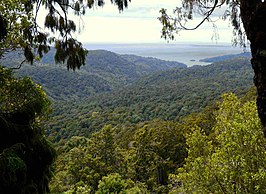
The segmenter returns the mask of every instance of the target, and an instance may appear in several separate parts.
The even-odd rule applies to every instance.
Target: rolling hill
[[[158,71],[165,70],[176,67],[177,68],[186,68],[186,65],[181,63],[161,60],[153,58],[140,57],[132,55],[119,55],[110,51],[100,50],[89,51],[87,56],[86,65],[75,71],[76,72],[68,71],[63,64],[53,64],[53,49],[42,59],[41,63],[37,63],[33,65],[23,65],[21,69],[15,72],[20,76],[29,76],[33,78],[33,80],[43,86],[50,98],[54,100],[76,100],[96,94],[108,92],[131,85],[142,77]],[[3,63],[13,67],[18,65],[17,57],[16,60]]]
[[[253,86],[253,72],[248,58],[243,57],[214,63],[206,66],[196,66],[188,68],[175,68],[150,74],[131,85],[125,88],[108,93],[103,93],[91,96],[86,99],[67,104],[63,102],[58,102],[55,106],[55,110],[48,125],[48,133],[53,135],[54,139],[67,138],[74,135],[83,135],[88,136],[91,132],[100,130],[105,124],[120,125],[129,125],[151,120],[157,118],[165,120],[177,120],[193,112],[197,112],[210,105],[220,98],[220,95],[226,92],[234,92],[239,95],[243,94]]]
[[[101,50],[89,51],[87,58],[86,65],[74,72],[67,70],[63,64],[59,65],[52,62],[52,52],[47,55],[42,62],[31,66],[26,64],[17,72],[18,76],[23,76],[27,75],[33,78],[33,80],[42,85],[48,95],[54,102],[54,112],[46,125],[48,134],[56,141],[76,135],[82,135],[89,136],[92,132],[100,130],[105,124],[120,125],[133,125],[137,123],[151,120],[157,118],[165,120],[177,120],[193,112],[197,112],[219,99],[221,94],[227,92],[234,92],[238,94],[245,93],[253,84],[253,73],[250,62],[248,57],[230,56],[228,60],[221,60],[229,56],[222,56],[211,60],[219,60],[211,65],[203,66],[195,66],[187,68],[184,64],[147,57],[141,57],[133,55],[120,55],[109,51]],[[11,64],[16,62],[9,61]]]

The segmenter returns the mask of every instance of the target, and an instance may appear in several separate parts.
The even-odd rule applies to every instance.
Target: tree
[[[144,194],[148,193],[148,191],[143,184],[136,184],[130,179],[123,179],[121,175],[117,173],[112,173],[108,175],[103,177],[102,180],[99,181],[98,189],[96,193],[97,194],[107,194],[111,193],[120,194],[137,194],[141,193]]]
[[[72,137],[65,145],[63,151],[59,156],[55,164],[56,168],[55,172],[55,176],[51,182],[51,191],[57,193],[68,192],[83,189],[92,193],[96,192],[98,188],[98,184],[102,177],[112,173],[124,172],[124,167],[122,163],[123,159],[114,141],[114,129],[110,125],[106,125],[101,131],[94,133],[90,139],[83,138],[79,137]]]
[[[229,18],[233,27],[233,33],[237,42],[246,47],[246,43],[245,39],[247,38],[250,43],[252,57],[251,61],[254,72],[254,82],[257,89],[257,102],[258,112],[263,128],[264,135],[266,138],[266,75],[265,77],[266,69],[266,27],[264,23],[266,16],[266,2],[263,0],[195,0],[182,0],[182,7],[174,9],[175,17],[172,17],[168,15],[165,9],[161,9],[161,17],[159,18],[163,26],[162,35],[165,38],[174,39],[174,34],[179,32],[181,30],[195,30],[206,21],[212,21],[212,15],[216,9],[222,6],[226,6],[226,9],[223,15],[223,18]],[[202,21],[194,28],[189,28],[185,27],[185,22],[193,18],[193,12],[201,13],[204,17]]]
[[[41,57],[48,52],[52,43],[53,43],[56,50],[55,59],[56,62],[66,62],[67,68],[74,70],[85,64],[86,51],[82,46],[82,44],[72,37],[72,33],[76,31],[77,27],[74,21],[69,19],[69,10],[72,10],[75,15],[80,16],[86,14],[86,9],[90,9],[97,6],[104,6],[104,0],[90,0],[86,1],[82,0],[77,1],[61,0],[2,0],[0,7],[0,25],[1,29],[0,34],[0,59],[6,53],[14,50],[23,49],[26,60],[32,63],[37,56]],[[50,30],[53,34],[56,33],[56,35],[51,36],[38,25],[37,20],[38,13],[41,8],[45,8],[47,11],[44,26]],[[111,0],[111,3],[116,5],[121,12],[126,7],[131,0]]]
[[[34,193],[41,194],[49,191],[48,184],[51,177],[51,165],[55,157],[55,152],[53,148],[44,136],[44,131],[40,122],[43,115],[49,108],[49,101],[39,85],[33,83],[30,78],[17,79],[12,76],[11,71],[3,69],[0,65],[0,148],[0,193],[6,193],[7,191],[10,193]]]
[[[212,134],[208,135],[198,127],[194,127],[194,131],[187,135],[188,154],[185,165],[177,170],[178,174],[174,179],[176,178],[177,188],[173,193],[241,193],[266,193],[265,179],[266,175],[265,167],[266,163],[265,143],[265,139],[262,134],[260,121],[256,112],[256,108],[255,101],[240,102],[235,95],[223,95],[223,101],[219,106],[219,110],[216,111],[216,123],[213,127]]]
[[[124,193],[126,192],[121,192],[126,189],[127,185],[126,181],[122,179],[122,177],[117,173],[113,173],[115,174],[110,174],[107,176],[103,177],[101,181],[99,181],[98,189],[96,193],[97,194],[118,193]]]
[[[152,122],[138,129],[135,133],[133,141],[131,143],[131,147],[129,148],[126,156],[128,169],[127,173],[130,178],[136,182],[140,182],[144,183],[148,186],[148,190],[154,193],[167,193],[169,180],[168,179],[169,173],[173,173],[177,166],[182,166],[183,161],[187,155],[185,143],[185,139],[182,132],[179,127],[175,123],[158,120],[153,120]]]

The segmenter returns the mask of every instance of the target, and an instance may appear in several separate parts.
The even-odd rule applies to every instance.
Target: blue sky
[[[157,18],[160,16],[159,11],[161,8],[165,8],[170,11],[174,9],[178,5],[180,5],[180,0],[132,0],[127,9],[120,13],[115,6],[111,5],[108,0],[103,8],[99,7],[87,11],[86,15],[82,17],[81,26],[84,26],[79,33],[76,33],[76,38],[83,43],[166,43],[167,41],[160,38],[161,34],[161,24]],[[211,24],[206,23],[200,28],[195,31],[184,31],[177,35],[176,36],[176,40],[171,43],[186,42],[192,42],[218,43],[231,43],[232,31],[228,21],[217,20],[216,24],[218,27],[218,39],[212,39],[214,32]],[[195,26],[202,19],[196,17],[195,20],[189,23],[190,26]],[[222,12],[222,10],[218,10],[218,12]]]

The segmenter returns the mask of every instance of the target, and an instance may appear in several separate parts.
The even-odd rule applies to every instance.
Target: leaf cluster
[[[173,9],[172,14],[168,14],[167,10],[163,8],[160,11],[161,16],[158,18],[162,25],[161,37],[170,40],[174,40],[176,34],[183,30],[195,30],[199,28],[203,23],[207,22],[211,23],[214,29],[214,36],[216,37],[217,35],[215,31],[217,27],[215,23],[217,19],[227,20],[228,18],[233,28],[233,33],[232,44],[239,45],[245,47],[247,46],[247,39],[242,20],[240,10],[241,3],[244,10],[245,2],[228,0],[182,0],[182,5]],[[189,21],[195,19],[193,18],[201,18],[201,21],[196,25],[192,27],[188,27]],[[223,12],[219,14],[220,13],[215,11],[221,9],[219,8],[223,8]],[[254,4],[261,4],[259,1]]]

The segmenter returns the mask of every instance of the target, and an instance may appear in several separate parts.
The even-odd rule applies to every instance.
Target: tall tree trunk
[[[252,59],[251,61],[254,72],[255,73],[254,78],[254,83],[257,89],[257,102],[258,114],[262,124],[263,128],[264,135],[266,138],[266,48],[265,50],[261,50],[251,45],[252,55]],[[266,41],[266,36],[265,39]]]
[[[254,72],[254,83],[257,89],[257,102],[258,114],[262,124],[263,128],[264,135],[266,138],[266,24],[265,26],[266,18],[266,3],[259,0],[241,0],[240,3],[241,13],[241,17],[245,30],[247,37],[251,44],[251,49],[252,57],[251,61]]]

